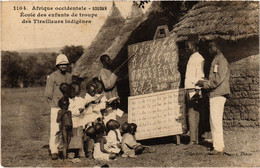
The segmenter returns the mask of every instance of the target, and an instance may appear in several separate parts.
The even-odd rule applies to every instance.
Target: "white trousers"
[[[59,124],[56,122],[57,116],[59,109],[60,108],[51,108],[50,123],[50,139],[49,144],[50,150],[52,154],[54,153],[58,153],[58,147],[61,142],[61,137],[58,135],[55,134],[59,131]]]
[[[224,105],[226,101],[226,98],[222,96],[218,96],[216,97],[210,98],[210,124],[213,141],[213,144],[214,150],[221,151],[223,151],[225,146],[224,147],[223,129],[223,119]]]

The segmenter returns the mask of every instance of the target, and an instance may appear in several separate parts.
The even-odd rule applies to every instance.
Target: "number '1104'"
[[[26,10],[28,9],[24,6],[13,6],[13,10]]]

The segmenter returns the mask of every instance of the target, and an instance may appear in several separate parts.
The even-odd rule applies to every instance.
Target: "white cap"
[[[56,66],[62,64],[69,64],[69,62],[66,55],[62,54],[59,54],[56,59]]]

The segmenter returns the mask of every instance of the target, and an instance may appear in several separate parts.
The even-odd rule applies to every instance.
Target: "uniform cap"
[[[56,66],[62,64],[69,64],[69,62],[66,55],[62,54],[59,54],[57,57],[56,62]]]

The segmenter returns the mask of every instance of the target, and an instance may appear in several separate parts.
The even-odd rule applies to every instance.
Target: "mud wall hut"
[[[224,117],[224,126],[259,126],[259,2],[237,1],[210,1],[208,2],[200,2],[193,7],[182,19],[179,23],[174,26],[172,33],[177,33],[178,35],[179,45],[180,51],[184,51],[180,54],[184,68],[188,61],[187,52],[185,55],[185,48],[184,43],[189,35],[197,35],[201,41],[201,52],[206,57],[207,67],[209,67],[212,57],[207,52],[207,44],[208,40],[219,39],[221,42],[221,47],[224,55],[230,63],[231,71],[230,81],[231,87],[231,97],[227,102],[225,106]]]

